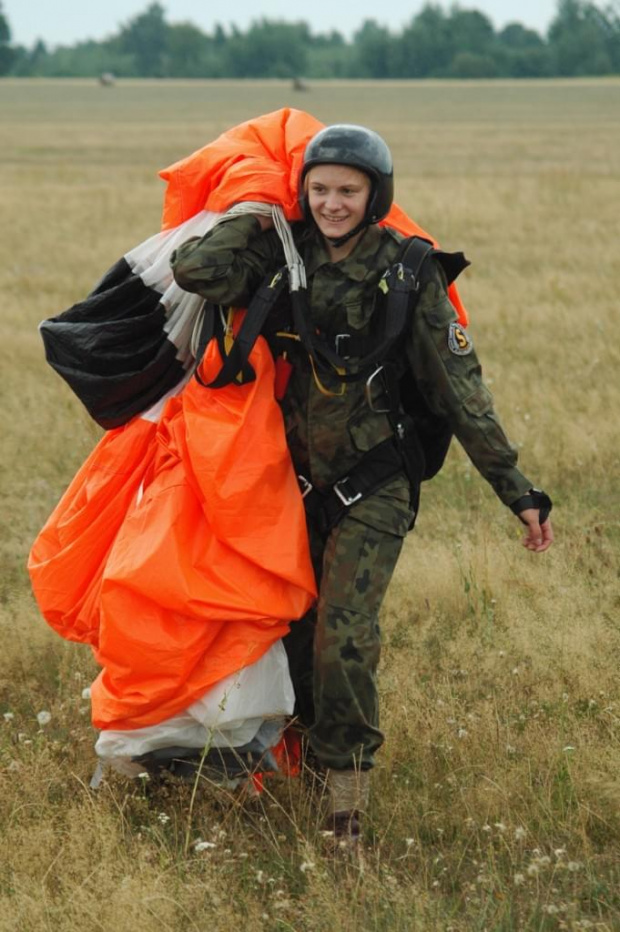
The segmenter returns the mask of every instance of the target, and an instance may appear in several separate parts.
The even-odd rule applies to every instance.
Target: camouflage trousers
[[[409,485],[405,477],[393,481],[381,490],[351,508],[326,537],[309,521],[311,547],[319,591],[317,605],[300,621],[294,623],[285,641],[297,699],[297,711],[308,732],[311,746],[321,764],[332,769],[371,768],[374,764],[374,754],[384,741],[379,726],[377,675],[381,644],[379,611],[399,556],[412,516]]]

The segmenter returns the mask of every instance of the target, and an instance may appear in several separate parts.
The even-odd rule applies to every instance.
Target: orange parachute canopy
[[[310,606],[316,594],[302,501],[288,453],[280,411],[274,399],[274,367],[267,344],[259,338],[249,359],[257,374],[255,382],[207,391],[193,378],[180,395],[168,400],[158,425],[139,417],[105,435],[84,464],[33,545],[28,564],[34,591],[44,617],[63,637],[91,644],[102,671],[92,687],[93,724],[100,729],[131,729],[159,723],[187,708],[214,684],[259,659]],[[202,363],[203,381],[214,379],[222,363],[216,343],[210,343]]]
[[[290,108],[283,108],[238,125],[220,135],[217,139],[160,172],[160,176],[167,182],[162,219],[162,230],[176,227],[202,210],[224,212],[234,204],[245,200],[279,204],[289,221],[302,219],[298,203],[298,182],[303,162],[303,153],[308,142],[324,125],[306,112]],[[406,236],[420,235],[438,245],[437,241],[394,204],[382,224],[389,226]],[[449,296],[462,324],[467,326],[468,318],[456,287],[453,283],[449,289]]]

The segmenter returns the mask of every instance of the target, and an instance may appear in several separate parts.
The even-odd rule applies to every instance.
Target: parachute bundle
[[[95,419],[108,430],[79,471],[33,545],[28,565],[34,592],[45,619],[63,637],[91,645],[101,670],[92,688],[92,722],[101,732],[96,748],[102,760],[125,766],[160,748],[249,747],[254,740],[265,751],[276,744],[294,699],[281,641],[291,622],[304,616],[316,596],[301,496],[286,446],[281,414],[274,396],[274,366],[267,344],[259,337],[249,358],[257,379],[211,391],[190,376],[195,367],[191,339],[203,302],[174,285],[168,259],[176,245],[193,235],[202,235],[231,205],[250,200],[279,206],[287,220],[298,220],[297,179],[306,142],[322,127],[312,116],[287,108],[237,126],[194,154],[160,173],[168,183],[161,232],[120,259],[85,300],[41,325],[48,361],[73,389]],[[214,340],[198,363],[202,383],[215,378],[223,362]],[[385,222],[406,235],[429,236],[394,205]],[[464,322],[464,312],[455,288],[450,295]]]

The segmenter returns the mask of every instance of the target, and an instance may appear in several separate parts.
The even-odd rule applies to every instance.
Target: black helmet
[[[316,165],[325,164],[349,165],[367,174],[370,178],[372,186],[362,227],[379,222],[389,212],[393,198],[393,163],[390,151],[384,140],[375,132],[362,126],[346,124],[336,124],[323,129],[310,140],[305,150],[299,188],[299,201],[304,217],[309,218],[307,200],[304,190],[304,180],[309,170]]]

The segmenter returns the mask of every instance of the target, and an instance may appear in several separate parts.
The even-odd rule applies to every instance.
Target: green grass
[[[539,82],[318,83],[302,95],[283,82],[120,82],[114,89],[87,82],[0,81],[0,196],[2,200],[0,474],[0,728],[0,932],[205,931],[332,932],[336,930],[492,932],[620,929],[620,689],[620,632],[618,447],[617,210],[620,176],[619,81]],[[364,874],[331,861],[320,833],[320,801],[302,781],[272,780],[260,800],[241,800],[217,788],[170,785],[157,789],[110,776],[97,794],[87,788],[95,763],[88,702],[81,694],[97,671],[86,648],[63,642],[43,624],[31,595],[24,566],[31,542],[99,434],[68,390],[45,365],[36,324],[80,299],[114,260],[158,229],[163,189],[156,172],[240,121],[283,106],[306,108],[324,122],[364,122],[382,133],[395,151],[398,202],[451,249],[463,248],[473,262],[460,287],[472,317],[471,330],[508,433],[519,445],[523,470],[555,498],[556,547],[540,558],[521,550],[519,528],[455,446],[441,475],[424,490],[421,515],[396,572],[383,612],[384,648],[380,683],[386,743],[373,776]],[[49,725],[38,725],[40,711],[51,712]],[[216,846],[196,850],[198,839]]]

